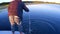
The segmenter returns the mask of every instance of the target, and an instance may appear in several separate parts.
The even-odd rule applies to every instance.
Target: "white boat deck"
[[[0,34],[12,34],[12,32],[10,31],[0,31]],[[15,34],[21,34],[17,31],[15,31]],[[23,34],[24,34],[24,33],[23,32]]]

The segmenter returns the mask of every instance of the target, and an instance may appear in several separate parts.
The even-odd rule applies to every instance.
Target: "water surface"
[[[27,5],[27,6],[30,10],[30,12],[28,13],[24,11],[23,16],[23,28],[25,32],[27,31],[28,33],[29,25],[29,21],[31,23],[30,27],[32,31],[31,30],[32,34],[55,34],[60,33],[60,5],[54,4],[36,4],[34,5]],[[1,10],[0,11],[1,11],[0,14],[0,30],[10,30],[10,24],[8,18],[8,14],[7,16],[8,12],[6,7],[5,9]]]

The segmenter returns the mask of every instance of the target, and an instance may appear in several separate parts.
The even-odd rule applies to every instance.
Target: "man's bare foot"
[[[20,32],[20,34],[25,34],[22,32]]]

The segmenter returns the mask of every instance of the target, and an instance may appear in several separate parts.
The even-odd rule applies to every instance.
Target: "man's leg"
[[[14,17],[13,16],[9,16],[9,20],[11,25],[12,34],[14,34],[15,30],[14,25],[15,27],[14,18],[13,20]]]
[[[15,24],[14,24],[12,25],[11,26],[11,30],[13,34],[14,34],[15,30]]]
[[[22,27],[21,22],[18,16],[14,16],[14,20],[18,27],[19,32],[21,33],[19,34],[22,34]]]
[[[22,24],[21,23],[23,22],[21,22],[17,24],[19,32],[22,33]]]

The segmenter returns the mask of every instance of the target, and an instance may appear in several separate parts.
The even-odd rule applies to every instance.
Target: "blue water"
[[[23,30],[26,32],[28,32],[29,26],[29,20],[31,24],[31,31],[32,29],[31,34],[56,34],[60,33],[60,5],[54,4],[36,4],[34,5],[27,5],[27,6],[30,10],[30,12],[28,13],[24,11],[23,16]],[[8,17],[7,13],[8,15],[7,8],[6,8],[2,10],[0,10],[1,11],[0,14],[0,30],[10,30],[10,24],[8,18]]]

